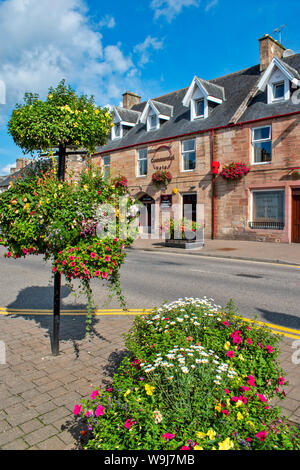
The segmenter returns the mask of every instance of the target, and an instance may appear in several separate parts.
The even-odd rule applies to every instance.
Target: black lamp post
[[[52,355],[56,356],[59,355],[59,342],[60,320],[60,314],[61,292],[61,273],[55,271],[54,278],[54,292],[53,315],[53,333],[51,346],[52,350]],[[57,176],[59,181],[65,181],[65,174],[66,156],[72,154],[87,154],[87,151],[66,151],[66,146],[60,144],[58,151],[54,156],[58,156],[58,165]]]

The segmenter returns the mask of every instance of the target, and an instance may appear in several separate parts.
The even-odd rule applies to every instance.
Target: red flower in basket
[[[247,174],[250,170],[246,164],[239,162],[233,162],[229,164],[224,166],[220,174],[224,179],[231,180],[240,179]]]

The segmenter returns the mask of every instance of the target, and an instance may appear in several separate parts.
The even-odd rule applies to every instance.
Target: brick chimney
[[[286,49],[284,46],[267,34],[266,34],[261,38],[259,39],[260,45],[260,71],[263,72],[268,66],[274,57],[281,58],[283,57],[283,54]]]
[[[127,91],[122,95],[123,97],[123,108],[130,109],[135,105],[140,103],[141,97],[134,93]]]
[[[16,171],[18,171],[24,168],[30,161],[29,159],[22,158],[18,158],[16,161]]]

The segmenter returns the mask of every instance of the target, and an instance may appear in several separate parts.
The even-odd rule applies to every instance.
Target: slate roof
[[[167,121],[163,123],[159,129],[147,131],[145,124],[139,123],[128,132],[122,139],[115,140],[108,140],[106,145],[97,148],[97,153],[102,153],[112,151],[123,147],[134,146],[156,140],[162,139],[171,138],[177,135],[181,135],[228,125],[239,108],[251,91],[257,84],[261,77],[260,66],[256,65],[243,70],[211,80],[206,82],[214,86],[215,91],[218,87],[224,88],[226,100],[222,104],[218,105],[212,110],[207,118],[191,121],[190,118],[190,109],[183,106],[182,101],[189,87],[155,98],[153,100],[173,107],[173,116]],[[265,93],[258,93],[249,103],[246,109],[239,118],[238,122],[242,122],[289,113],[291,112],[300,111],[300,104],[293,104],[292,100],[271,104],[267,104],[266,95]],[[300,71],[300,53],[280,60],[281,62],[294,69],[299,75]],[[141,113],[148,102],[146,101],[133,106],[132,110],[137,111]]]
[[[207,91],[208,95],[222,100],[223,102],[225,99],[225,91],[223,87],[219,85],[213,83],[209,81],[204,80],[198,77],[196,77],[206,91]]]
[[[115,108],[120,117],[122,121],[136,124],[138,121],[141,113],[133,110],[115,106],[114,108]]]
[[[159,113],[160,114],[165,116],[172,117],[173,113],[173,106],[165,103],[154,100],[151,100],[152,103]]]

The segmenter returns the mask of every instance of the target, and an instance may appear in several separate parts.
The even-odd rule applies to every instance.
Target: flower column
[[[56,271],[54,275],[54,293],[53,316],[53,334],[51,346],[52,348],[52,354],[55,356],[59,355],[59,341],[60,319],[60,310],[61,288],[61,272]],[[66,148],[60,144],[58,155],[58,170],[57,176],[60,181],[64,181],[65,177],[65,170]]]

